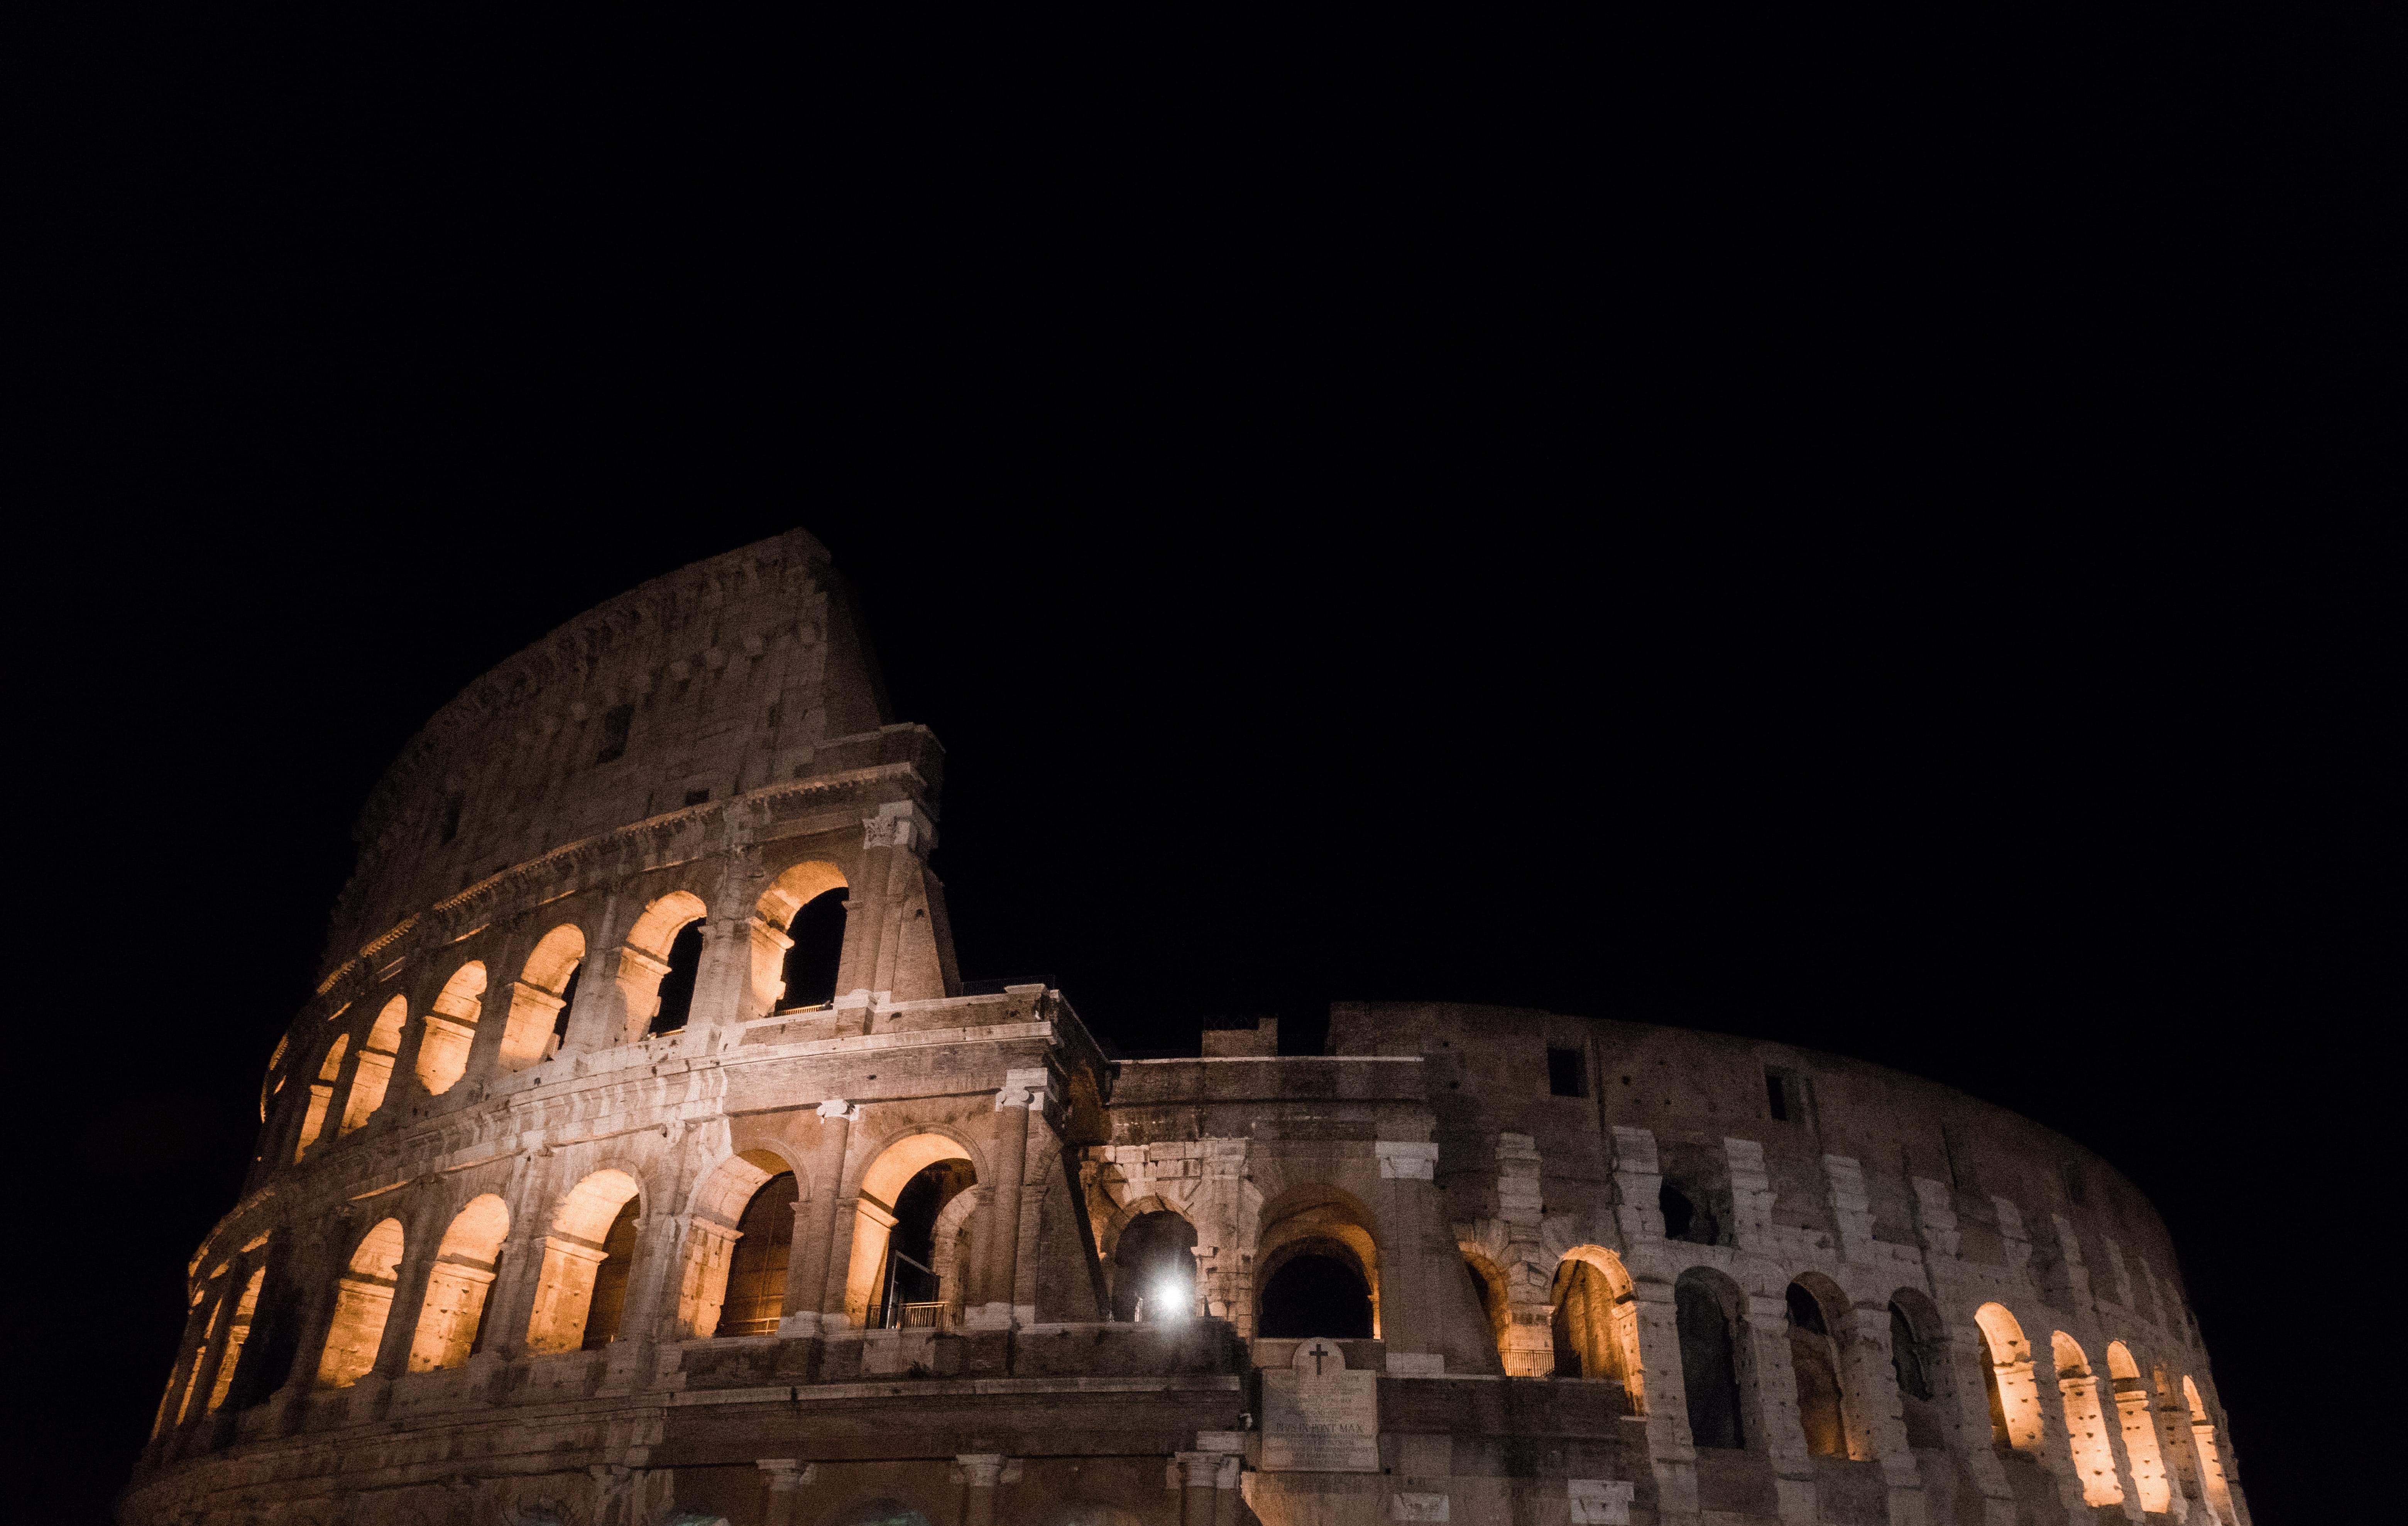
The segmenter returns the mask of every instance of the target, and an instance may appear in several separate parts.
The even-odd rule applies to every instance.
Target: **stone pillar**
[[[987,1209],[990,1227],[983,1288],[987,1300],[965,1321],[973,1329],[1009,1329],[1013,1327],[1019,1236],[1032,1105],[1045,1094],[1048,1075],[1041,1067],[1008,1072],[1005,1085],[996,1096],[996,1189]]]
[[[1748,1295],[1745,1337],[1749,1341],[1756,1378],[1757,1419],[1773,1472],[1782,1521],[1810,1526],[1818,1516],[1812,1456],[1807,1450],[1797,1402],[1786,1302],[1784,1298]],[[1746,1209],[1740,1209],[1741,1223],[1749,1222]],[[1764,1191],[1768,1212],[1770,1193]]]
[[[750,982],[744,1008],[738,1015],[740,1020],[767,1016],[775,1010],[785,994],[783,973],[786,955],[794,946],[794,939],[756,911],[749,919],[747,927]]]
[[[965,1526],[994,1526],[996,1490],[1007,1460],[1000,1454],[958,1454],[955,1459],[965,1482],[965,1501],[962,1518]]]
[[[1685,1526],[1698,1520],[1699,1508],[1694,1440],[1688,1426],[1673,1284],[1654,1278],[1633,1278],[1640,1354],[1645,1364],[1645,1386],[1652,1398],[1643,1419],[1650,1465],[1657,1483],[1658,1519],[1669,1526]]]
[[[705,923],[704,942],[685,1032],[694,1042],[687,1047],[702,1053],[715,1047],[720,1033],[757,1014],[750,1010],[752,954],[750,915],[738,917],[711,916]]]
[[[1926,1526],[1927,1507],[1918,1467],[1908,1442],[1890,1346],[1890,1324],[1886,1304],[1852,1307],[1853,1337],[1841,1347],[1842,1393],[1851,1456],[1880,1462],[1888,1491],[1889,1526]]]
[[[1185,1451],[1175,1454],[1182,1480],[1181,1526],[1215,1526],[1220,1473],[1226,1454],[1208,1451]]]
[[[850,1199],[844,1189],[849,1177],[852,1124],[858,1120],[859,1109],[838,1098],[824,1101],[816,1111],[823,1123],[823,1143],[812,1199],[797,1204],[798,1230],[790,1259],[786,1309],[779,1326],[781,1335],[809,1336],[831,1326],[841,1328],[844,1295],[843,1272],[850,1237],[849,1227],[838,1215]],[[839,1232],[844,1232],[845,1247],[838,1246]]]
[[[590,1052],[615,1043],[624,1029],[617,982],[617,942],[626,931],[620,915],[621,895],[614,893],[609,900],[581,963],[582,972],[562,1046],[562,1052]]]
[[[802,1464],[796,1459],[759,1460],[755,1465],[767,1476],[767,1498],[764,1526],[796,1526],[802,1490],[812,1484],[816,1476],[816,1466]]]
[[[1529,1134],[1499,1134],[1496,1147],[1498,1207],[1507,1236],[1505,1274],[1510,1321],[1501,1338],[1499,1355],[1508,1376],[1548,1377],[1554,1371],[1552,1288],[1541,1241],[1541,1201],[1540,1155]]]

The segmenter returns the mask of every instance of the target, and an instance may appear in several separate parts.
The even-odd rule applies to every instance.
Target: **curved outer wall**
[[[371,799],[319,995],[297,1015],[262,1085],[262,1149],[245,1195],[194,1255],[187,1323],[122,1519],[130,1522],[844,1523],[881,1501],[942,1523],[1518,1521],[1974,1523],[2248,1519],[2220,1406],[2163,1226],[2112,1167],[2031,1122],[1907,1075],[1775,1044],[1543,1012],[1403,1003],[1336,1007],[1327,1055],[1279,1057],[1271,1031],[1210,1034],[1196,1059],[1108,1061],[1058,991],[963,991],[933,873],[940,750],[924,729],[885,723],[873,672],[819,545],[799,532],[690,567],[603,606],[490,674],[432,720]],[[1282,1271],[1310,1257],[1363,1280],[1373,1334],[1307,1342],[1263,1330]],[[781,987],[796,907],[839,886],[848,897],[833,1002],[798,1009]],[[1308,1360],[1342,1362],[1370,1417],[1336,1450],[1288,1432]],[[944,1179],[929,1293],[906,1305],[886,1251],[916,1182]],[[1165,1285],[1137,1251],[1175,1220],[1194,1277],[1168,1319],[1125,1317]],[[653,1031],[679,931],[701,935],[683,1026]]]

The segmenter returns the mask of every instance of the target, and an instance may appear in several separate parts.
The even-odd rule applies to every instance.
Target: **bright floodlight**
[[[1176,1276],[1166,1276],[1156,1283],[1148,1301],[1148,1312],[1156,1319],[1168,1320],[1182,1318],[1189,1312],[1190,1293],[1187,1285]]]

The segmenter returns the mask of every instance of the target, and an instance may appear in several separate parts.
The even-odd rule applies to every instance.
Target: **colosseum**
[[[485,1526],[1252,1526],[1423,1522],[1997,1526],[2149,1519],[2249,1526],[2220,1403],[2166,1230],[2114,1167],[2045,1128],[1915,1077],[1803,1048],[1598,1017],[1440,1004],[1338,1004],[1321,1053],[1281,1053],[1275,1023],[1205,1033],[1199,1055],[1128,1059],[1097,1044],[1062,990],[959,978],[935,851],[946,754],[925,727],[892,719],[827,552],[798,531],[682,569],[599,606],[481,677],[427,723],[367,801],[320,981],[265,1064],[259,1149],[240,1199],[192,1254],[185,1330],[121,1518],[128,1523]]]

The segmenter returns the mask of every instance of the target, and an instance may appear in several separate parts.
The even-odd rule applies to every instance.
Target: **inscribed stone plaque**
[[[1378,1472],[1377,1419],[1377,1374],[1347,1371],[1337,1341],[1316,1339],[1298,1343],[1290,1372],[1267,1371],[1263,1377],[1264,1410],[1260,1468],[1264,1471]]]

